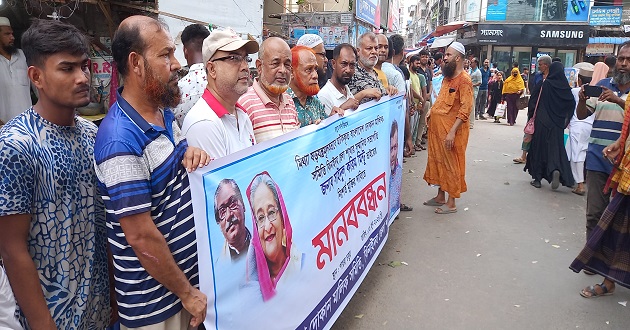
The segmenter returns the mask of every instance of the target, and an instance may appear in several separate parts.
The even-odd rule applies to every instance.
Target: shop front
[[[511,69],[514,62],[518,63],[520,69],[527,68],[531,71],[536,70],[537,58],[543,55],[560,58],[565,66],[572,66],[580,60],[589,41],[589,26],[572,24],[514,24],[504,23],[500,24],[484,23],[470,28],[458,34],[458,38],[465,44],[467,48],[480,50],[478,54],[473,54],[483,60],[487,58],[500,70],[505,71]]]

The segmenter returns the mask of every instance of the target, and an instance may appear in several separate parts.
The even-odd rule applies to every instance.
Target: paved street
[[[332,329],[615,329],[630,329],[630,304],[625,308],[619,302],[630,301],[630,290],[617,286],[615,295],[591,299],[582,298],[578,293],[581,288],[602,281],[601,277],[573,273],[568,267],[584,244],[585,198],[571,193],[569,188],[562,187],[553,192],[546,181],[540,190],[529,186],[530,177],[522,171],[523,165],[513,165],[512,159],[519,155],[523,128],[526,120],[526,111],[520,111],[517,125],[513,127],[488,121],[476,121],[469,140],[467,155],[467,176],[468,190],[457,203],[458,213],[451,215],[436,215],[431,207],[423,206],[421,202],[434,196],[436,191],[423,181],[427,152],[423,151],[404,163],[403,202],[415,208],[412,212],[403,212],[390,229],[389,239],[368,275]],[[405,261],[409,266],[389,267],[390,261]]]

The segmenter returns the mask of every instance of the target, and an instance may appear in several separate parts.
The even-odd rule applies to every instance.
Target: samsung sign
[[[556,38],[576,39],[580,39],[584,38],[584,31],[577,31],[557,30],[542,30],[540,33],[540,37],[543,38],[553,38],[558,39]]]
[[[588,44],[589,26],[585,25],[526,24],[479,24],[478,31],[478,44],[488,44],[518,46],[563,46],[584,47]]]

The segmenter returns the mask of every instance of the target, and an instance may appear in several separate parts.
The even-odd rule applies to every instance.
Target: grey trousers
[[[595,228],[603,213],[610,201],[610,192],[604,194],[603,190],[609,176],[607,173],[587,170],[586,174],[587,196],[586,221],[586,239],[588,240],[594,228]]]

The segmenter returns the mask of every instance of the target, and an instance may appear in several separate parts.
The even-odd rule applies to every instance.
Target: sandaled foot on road
[[[450,208],[446,207],[444,208],[437,208],[435,211],[436,214],[450,214],[455,213],[457,212],[457,208]]]
[[[576,188],[572,190],[572,193],[582,196],[584,196],[586,192],[584,189],[580,189]]]
[[[446,203],[445,202],[441,202],[437,201],[435,197],[429,200],[424,202],[423,205],[428,206],[442,206]]]
[[[522,164],[526,162],[526,160],[520,157],[518,158],[513,159],[513,162],[516,164]]]
[[[596,284],[585,288],[581,290],[580,295],[583,297],[588,298],[592,298],[602,296],[611,295],[613,294],[615,289],[614,284],[613,285],[610,289],[606,286],[604,282],[600,284]]]

